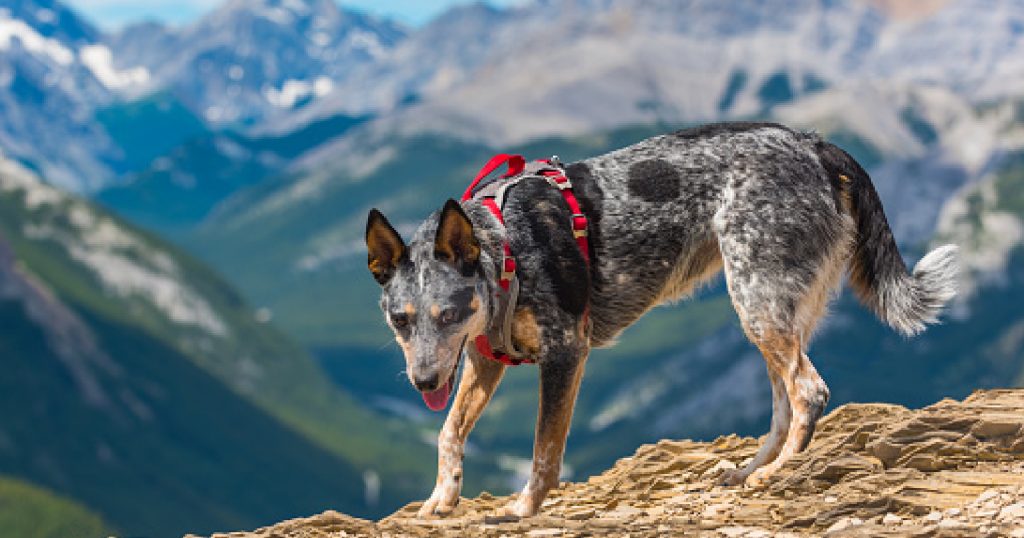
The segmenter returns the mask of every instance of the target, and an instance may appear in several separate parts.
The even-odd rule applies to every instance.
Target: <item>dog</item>
[[[382,288],[381,308],[404,353],[409,380],[434,410],[445,407],[460,364],[464,362],[456,396],[438,437],[438,471],[435,489],[419,510],[420,517],[449,514],[459,502],[465,441],[504,375],[507,366],[469,345],[502,317],[500,279],[503,245],[509,245],[517,263],[519,293],[511,317],[511,341],[519,351],[536,358],[540,374],[540,400],[531,473],[523,490],[504,510],[510,517],[536,515],[548,491],[557,485],[572,413],[590,349],[613,344],[617,335],[654,306],[685,297],[721,271],[742,329],[766,360],[773,398],[770,431],[750,464],[726,474],[722,485],[759,485],[809,444],[830,392],[806,354],[807,344],[845,272],[859,300],[894,330],[909,336],[936,322],[943,305],[955,295],[956,247],[948,244],[927,253],[908,274],[870,177],[849,154],[815,134],[795,131],[779,124],[734,122],[705,125],[651,138],[628,147],[562,167],[589,223],[589,252],[581,251],[569,223],[572,212],[560,192],[543,176],[523,172],[504,197],[503,221],[477,200],[449,201],[419,227],[407,245],[379,210],[370,210],[366,232],[369,269]]]

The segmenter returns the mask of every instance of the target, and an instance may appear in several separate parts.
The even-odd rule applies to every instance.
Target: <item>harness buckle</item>
[[[550,184],[560,191],[563,191],[568,189],[572,189],[573,186],[570,179],[562,173],[558,172],[557,173],[544,176]]]
[[[505,255],[502,262],[502,269],[500,279],[504,281],[509,282],[515,277],[516,267],[515,259],[511,256]]]
[[[571,214],[570,220],[571,228],[572,229],[574,238],[578,239],[579,238],[588,236],[588,222],[586,216],[579,213]]]

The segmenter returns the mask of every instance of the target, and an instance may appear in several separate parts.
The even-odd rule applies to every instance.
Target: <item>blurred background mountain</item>
[[[378,288],[366,272],[362,236],[367,209],[379,206],[405,234],[465,185],[482,162],[499,150],[574,160],[694,123],[726,119],[768,119],[819,131],[856,156],[871,172],[904,253],[914,259],[937,241],[956,241],[964,251],[963,292],[942,325],[911,341],[890,333],[843,293],[809,351],[833,391],[833,403],[881,400],[916,406],[977,388],[1024,384],[1024,72],[1024,2],[1005,0],[646,0],[537,0],[504,6],[463,3],[414,28],[327,0],[227,0],[199,19],[177,27],[149,21],[104,31],[56,0],[0,0],[0,365],[0,529],[26,529],[18,536],[166,536],[258,525],[329,508],[374,517],[430,492],[435,462],[432,445],[441,417],[427,412],[401,373],[403,362],[376,308]],[[771,400],[761,358],[742,336],[720,281],[684,304],[657,309],[589,362],[567,454],[568,473],[580,480],[651,440],[765,431]],[[466,493],[512,490],[529,461],[536,404],[536,369],[525,366],[510,373],[470,441]]]

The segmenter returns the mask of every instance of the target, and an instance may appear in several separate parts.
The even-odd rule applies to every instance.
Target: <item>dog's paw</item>
[[[744,469],[731,469],[725,471],[719,478],[718,484],[721,486],[725,486],[730,487],[743,485],[748,477]]]
[[[747,477],[744,483],[748,487],[754,489],[762,489],[769,483],[774,472],[777,468],[770,465],[756,470]]]
[[[538,512],[539,504],[534,502],[530,496],[522,494],[518,494],[509,502],[504,506],[485,518],[485,521],[489,524],[496,524],[514,522],[524,518],[533,516]]]
[[[509,507],[505,507],[500,509],[499,509],[492,514],[485,516],[484,520],[486,524],[495,524],[510,523],[519,521],[522,517],[515,515]]]
[[[534,516],[539,510],[539,503],[533,501],[530,496],[521,494],[514,500],[509,503],[503,510],[507,514],[514,517],[521,518]]]
[[[449,515],[455,509],[458,504],[460,499],[457,494],[451,496],[440,494],[436,490],[423,504],[419,509],[416,516],[420,518],[443,517]]]

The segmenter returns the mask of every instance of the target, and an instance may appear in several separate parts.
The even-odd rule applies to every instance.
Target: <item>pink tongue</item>
[[[442,387],[434,391],[422,393],[422,396],[428,408],[434,411],[441,411],[446,407],[451,391],[451,380],[449,379]]]

